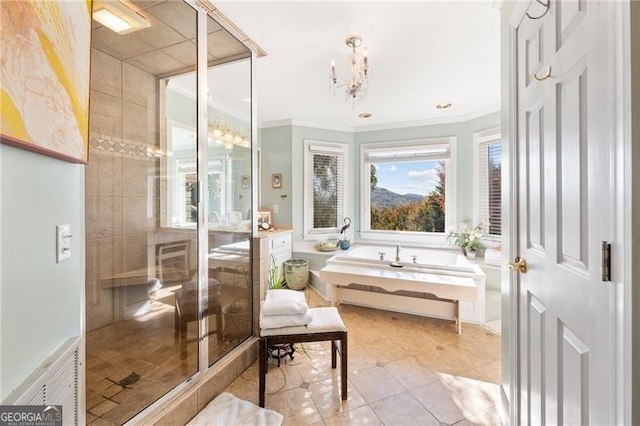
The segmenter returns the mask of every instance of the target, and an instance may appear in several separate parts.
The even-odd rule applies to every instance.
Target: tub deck
[[[448,275],[442,275],[424,272],[419,269],[406,266],[401,268],[385,267],[374,267],[351,264],[327,264],[320,272],[320,279],[329,286],[329,296],[332,306],[340,302],[359,304],[389,310],[405,312],[421,315],[425,312],[424,305],[432,301],[391,294],[386,294],[350,289],[343,287],[352,284],[358,284],[377,287],[393,293],[401,290],[432,294],[442,301],[454,303],[454,319],[457,324],[459,335],[461,331],[459,301],[474,302],[478,300],[478,287],[472,278]]]

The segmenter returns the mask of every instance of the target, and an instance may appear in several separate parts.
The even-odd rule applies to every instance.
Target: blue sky
[[[419,162],[411,162],[381,163],[376,165],[377,171],[378,182],[377,186],[384,188],[399,194],[406,194],[411,193],[426,196],[433,190],[438,182],[437,173],[438,161],[421,161]]]

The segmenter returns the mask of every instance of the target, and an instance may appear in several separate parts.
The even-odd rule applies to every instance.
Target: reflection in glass
[[[196,325],[197,216],[195,167],[196,153],[196,97],[184,98],[180,113],[171,126],[163,116],[167,110],[175,111],[175,106],[169,104],[162,83],[171,85],[170,80],[158,80],[158,76],[174,72],[195,75],[197,54],[195,41],[196,11],[185,2],[138,2],[143,8],[140,12],[152,22],[151,27],[124,35],[117,35],[107,28],[94,23],[92,34],[90,161],[85,170],[86,182],[86,396],[87,424],[95,420],[112,424],[123,424],[198,371],[198,353]],[[168,185],[181,186],[181,198],[174,201],[181,208],[166,212],[166,193],[160,190]],[[169,170],[166,166],[172,152],[166,148],[172,145],[180,147],[182,157]],[[175,218],[176,225],[189,223],[189,227],[167,226],[166,216]],[[195,79],[183,89],[196,94]]]
[[[238,343],[252,334],[252,296],[250,275],[251,209],[251,152],[251,92],[250,79],[251,65],[248,51],[240,45],[211,19],[208,19],[209,43],[208,50],[211,57],[220,58],[233,46],[237,55],[245,58],[229,62],[220,61],[210,62],[208,72],[208,128],[207,155],[209,227],[209,260],[208,264],[210,280],[221,288],[219,302],[222,307],[222,340],[209,339],[209,364],[211,365]],[[217,329],[218,325],[213,322],[214,317],[209,317],[209,330]]]

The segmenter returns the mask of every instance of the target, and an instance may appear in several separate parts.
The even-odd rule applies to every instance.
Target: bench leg
[[[341,368],[341,400],[347,400],[347,381],[348,373],[347,375],[348,363],[347,338],[347,333],[345,332],[341,338],[340,344],[340,348]]]
[[[337,367],[337,352],[338,350],[337,345],[335,340],[331,340],[331,368],[334,369]]]
[[[454,304],[454,308],[457,325],[457,332],[460,336],[461,332],[461,327],[460,308],[460,303],[459,301],[455,301]]]
[[[265,404],[266,381],[267,365],[267,345],[266,338],[262,337],[264,338],[260,338],[259,345],[259,406],[264,408]]]

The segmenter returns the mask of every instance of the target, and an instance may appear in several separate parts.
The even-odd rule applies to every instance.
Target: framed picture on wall
[[[0,80],[3,113],[0,119],[0,142],[75,163],[88,163],[88,133],[91,24],[91,9],[86,2],[43,2],[39,0],[25,0],[3,5],[3,31],[13,36],[3,38],[0,48],[3,65]]]
[[[249,177],[248,175],[245,175],[241,176],[241,188],[245,189],[248,188],[249,188]]]
[[[275,188],[282,188],[282,174],[280,173],[275,173],[273,174],[272,175],[272,187]]]

